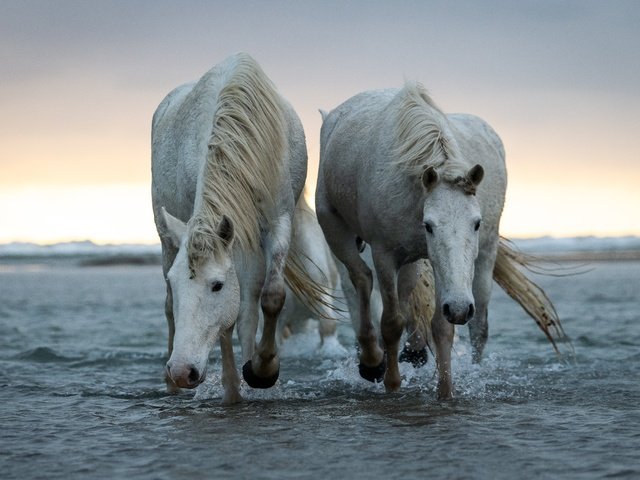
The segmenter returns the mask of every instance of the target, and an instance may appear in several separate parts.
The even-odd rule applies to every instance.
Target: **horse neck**
[[[213,122],[205,156],[199,178],[194,210],[208,221],[219,221],[224,214],[233,222],[235,236],[235,242],[241,249],[255,251],[260,247],[260,223],[265,214],[273,209],[277,202],[278,190],[285,167],[284,161],[287,147],[286,123],[281,98],[257,63],[246,55],[239,55],[231,71],[217,97]]]

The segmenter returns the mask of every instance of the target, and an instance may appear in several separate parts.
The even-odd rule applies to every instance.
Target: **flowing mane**
[[[241,54],[218,94],[211,134],[208,143],[207,157],[201,173],[199,195],[189,227],[190,235],[188,244],[190,263],[195,262],[206,252],[218,252],[222,241],[216,230],[223,217],[227,216],[233,223],[235,243],[244,251],[255,250],[260,246],[260,220],[266,211],[274,205],[278,187],[277,183],[283,167],[283,157],[286,145],[283,107],[279,95],[260,67],[249,55]]]
[[[395,165],[406,172],[411,176],[419,178],[428,166],[435,167],[444,180],[457,185],[465,176],[468,166],[459,160],[458,148],[445,115],[436,105],[419,83],[407,82],[396,96],[397,112],[395,138]]]

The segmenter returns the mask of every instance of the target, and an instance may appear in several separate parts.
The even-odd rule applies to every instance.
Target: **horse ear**
[[[467,174],[467,177],[472,184],[476,186],[481,182],[484,176],[484,170],[482,166],[477,164],[471,168]]]
[[[422,174],[422,183],[426,190],[430,190],[434,186],[438,180],[438,174],[433,166],[429,166]]]
[[[227,249],[232,243],[234,238],[234,227],[232,222],[230,218],[225,215],[223,215],[222,219],[218,227],[218,235],[221,240]]]
[[[329,113],[326,111],[322,109],[319,109],[319,113],[321,114],[322,120],[324,122]]]
[[[168,213],[163,206],[161,209],[161,216],[163,224],[161,228],[162,230],[162,235],[168,237],[176,248],[179,248],[181,241],[187,230],[186,224],[177,218]]]

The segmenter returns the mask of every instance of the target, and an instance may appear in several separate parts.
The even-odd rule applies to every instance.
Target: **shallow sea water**
[[[490,337],[482,365],[471,364],[466,328],[460,328],[454,354],[455,400],[442,403],[435,401],[434,359],[421,369],[402,364],[403,386],[399,394],[385,394],[383,387],[358,378],[353,335],[346,324],[339,327],[339,342],[318,350],[318,335],[313,331],[290,338],[283,346],[280,380],[274,388],[260,392],[243,386],[244,403],[229,407],[221,406],[218,351],[212,352],[208,380],[195,391],[166,395],[162,378],[166,347],[166,326],[163,314],[164,288],[160,267],[78,267],[61,265],[11,265],[0,268],[0,476],[7,479],[108,478],[332,478],[640,478],[640,262],[594,263],[590,272],[570,277],[536,277],[554,302],[577,352],[574,362],[559,360],[532,320],[495,286],[490,312]]]

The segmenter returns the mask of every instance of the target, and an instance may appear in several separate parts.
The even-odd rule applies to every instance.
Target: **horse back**
[[[318,176],[318,192],[321,194],[316,196],[317,207],[321,207],[318,202],[328,202],[328,207],[337,211],[358,234],[366,238],[367,222],[375,213],[372,209],[373,203],[369,199],[376,196],[374,190],[380,186],[376,183],[377,165],[381,159],[386,158],[384,151],[388,149],[380,127],[380,121],[397,90],[391,89],[363,92],[347,100],[326,115],[321,128],[320,165]]]
[[[165,207],[173,215],[185,222],[189,220],[193,209],[198,171],[198,165],[195,153],[195,145],[186,137],[182,136],[177,127],[181,122],[188,96],[192,91],[195,83],[189,83],[180,86],[171,91],[158,106],[153,116],[152,125],[152,200],[154,213],[156,217],[156,224],[161,207]],[[191,154],[186,152],[192,150]]]

